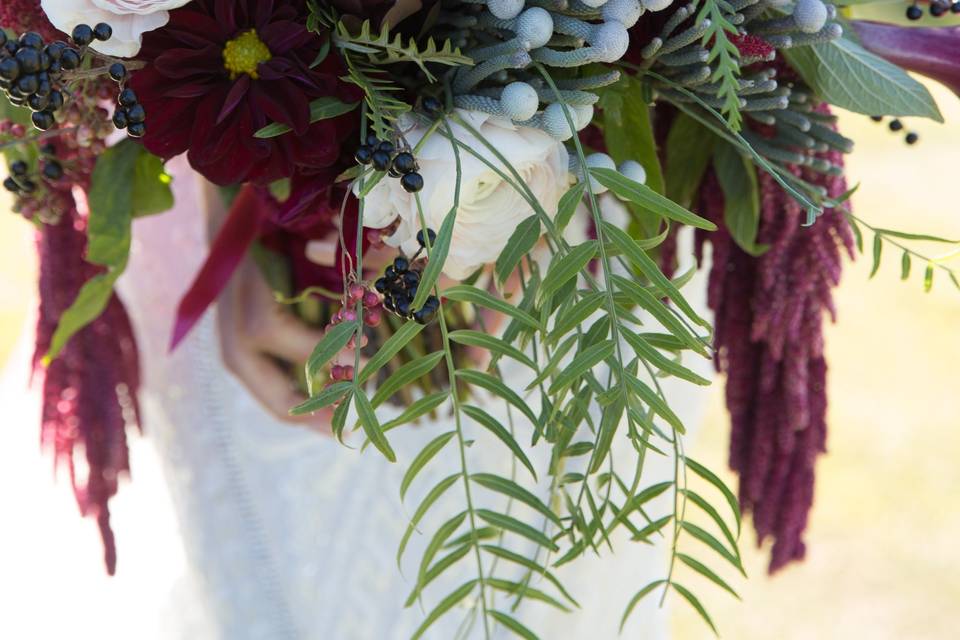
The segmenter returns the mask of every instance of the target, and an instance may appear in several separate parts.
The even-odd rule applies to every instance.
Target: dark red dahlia
[[[357,102],[361,97],[357,88],[338,80],[344,71],[337,57],[329,54],[317,67],[311,68],[321,51],[322,39],[306,29],[306,3],[289,0],[198,0],[172,13],[168,26],[145,35],[141,56],[148,66],[136,73],[131,83],[148,112],[148,131],[144,141],[150,151],[166,159],[187,151],[191,165],[215,184],[229,184],[247,181],[267,182],[292,175],[297,168],[316,169],[330,167],[340,157],[340,144],[355,132],[357,117],[354,113],[310,124],[309,102],[317,98],[331,96],[345,102]],[[271,139],[255,139],[254,132],[273,121],[291,126],[292,132]]]

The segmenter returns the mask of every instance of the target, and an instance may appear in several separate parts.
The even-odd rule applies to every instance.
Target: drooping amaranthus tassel
[[[113,575],[116,565],[116,548],[111,528],[108,501],[117,492],[119,476],[129,472],[125,426],[140,423],[136,398],[139,382],[138,354],[133,332],[123,305],[115,294],[99,318],[72,337],[58,357],[44,368],[42,360],[61,315],[72,303],[83,284],[98,271],[83,259],[86,246],[85,221],[74,206],[57,224],[44,226],[39,235],[40,275],[39,281],[40,303],[34,364],[43,379],[41,443],[53,450],[56,467],[64,465],[68,468],[77,502],[82,514],[96,519],[102,536],[107,572]],[[77,455],[82,455],[84,463],[77,465]]]
[[[706,177],[700,192],[700,212],[721,226],[718,232],[698,235],[699,244],[709,239],[714,251],[707,303],[716,313],[716,367],[727,375],[726,399],[732,422],[730,466],[740,477],[739,497],[743,511],[751,511],[759,543],[770,537],[774,540],[769,569],[770,573],[805,555],[803,536],[814,495],[814,468],[817,455],[826,449],[826,364],[823,351],[823,314],[835,315],[831,291],[840,279],[843,247],[853,258],[853,238],[842,211],[828,208],[811,227],[803,227],[806,213],[767,173],[758,174],[761,198],[761,217],[758,241],[771,247],[761,257],[753,257],[740,249],[723,226],[723,193],[713,174]],[[794,168],[795,173],[811,183],[824,186],[836,199],[846,191],[844,178]],[[842,154],[828,151],[823,156],[834,164],[842,164]]]

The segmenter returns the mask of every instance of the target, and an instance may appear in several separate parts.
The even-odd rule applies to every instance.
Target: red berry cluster
[[[378,294],[361,283],[354,283],[348,286],[343,307],[332,316],[329,325],[325,328],[328,330],[332,327],[343,322],[355,323],[357,319],[356,305],[360,303],[363,307],[362,317],[364,325],[371,328],[379,326],[383,318],[382,297]],[[354,368],[350,366],[334,365],[331,369],[331,381],[353,380]],[[352,350],[356,348],[356,336],[352,336],[346,346],[346,350]],[[368,342],[366,335],[362,335],[360,347],[366,347]]]

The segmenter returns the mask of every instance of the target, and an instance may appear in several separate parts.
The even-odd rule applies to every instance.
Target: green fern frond
[[[709,24],[703,36],[703,43],[709,50],[708,63],[716,65],[710,81],[719,83],[718,95],[723,101],[722,111],[731,129],[739,131],[742,125],[742,117],[740,112],[741,100],[738,95],[740,71],[740,53],[729,37],[738,33],[736,28],[726,15],[733,13],[732,8],[723,0],[705,0],[697,16],[697,25],[709,19]]]
[[[428,38],[422,47],[411,37],[408,44],[404,46],[401,34],[390,35],[389,25],[384,24],[379,33],[375,34],[369,20],[363,22],[359,34],[353,34],[342,21],[337,24],[334,36],[334,44],[343,50],[366,54],[372,64],[381,65],[405,62],[412,62],[422,70],[430,82],[436,82],[436,77],[428,70],[427,63],[434,63],[450,66],[473,65],[472,59],[461,53],[460,49],[453,46],[449,40],[445,40],[439,48],[434,38]]]

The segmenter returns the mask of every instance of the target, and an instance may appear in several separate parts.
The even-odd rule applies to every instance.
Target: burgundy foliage
[[[136,400],[140,377],[136,343],[125,309],[115,294],[103,314],[71,339],[58,357],[45,367],[41,364],[61,315],[72,303],[83,284],[98,272],[96,268],[83,260],[86,244],[85,222],[74,209],[55,225],[46,225],[39,237],[40,269],[40,300],[35,365],[43,380],[41,442],[54,452],[56,466],[67,466],[81,514],[96,519],[103,539],[107,571],[112,575],[116,565],[116,548],[110,525],[109,499],[117,492],[119,477],[129,471],[125,428],[127,424],[139,424],[139,411]],[[83,455],[83,464],[77,464],[77,455]]]
[[[709,280],[708,304],[716,313],[717,369],[727,374],[726,399],[732,422],[730,465],[740,476],[739,494],[742,510],[752,512],[759,543],[773,537],[771,572],[805,556],[803,537],[814,495],[814,466],[817,455],[826,449],[826,364],[823,351],[823,314],[834,316],[831,290],[840,280],[843,248],[853,257],[853,238],[842,211],[828,208],[811,227],[804,227],[806,212],[768,175],[762,172],[758,175],[761,195],[761,219],[758,240],[771,248],[756,259],[739,248],[723,225],[723,195],[716,178],[709,173],[700,190],[700,213],[717,223],[721,229],[713,234],[700,233],[698,251],[708,239],[713,249],[713,264]],[[831,197],[838,197],[846,191],[844,178],[795,169],[806,181],[826,187]],[[829,151],[828,160],[841,165],[842,155]]]

